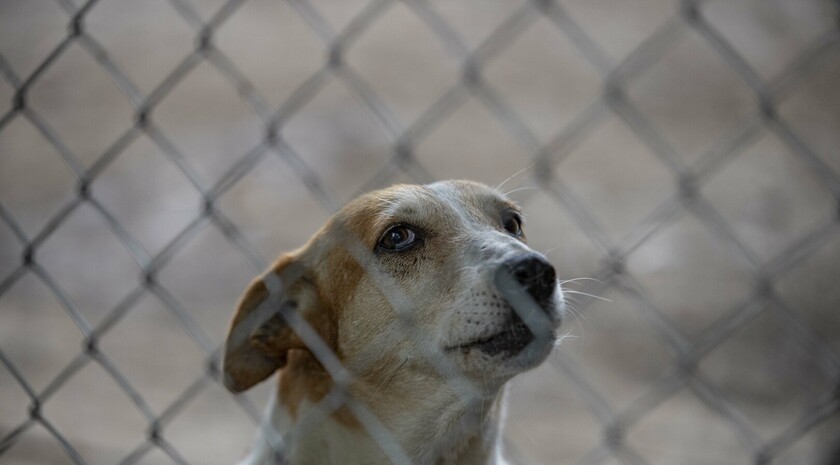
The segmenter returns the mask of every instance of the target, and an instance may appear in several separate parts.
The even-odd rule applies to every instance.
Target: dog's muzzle
[[[554,298],[557,287],[555,270],[544,257],[535,253],[528,253],[505,261],[495,270],[494,279],[497,290],[504,298],[510,311],[503,329],[496,334],[456,346],[460,349],[478,349],[491,356],[503,354],[514,355],[519,353],[533,342],[554,342],[553,328],[559,317],[556,313]]]

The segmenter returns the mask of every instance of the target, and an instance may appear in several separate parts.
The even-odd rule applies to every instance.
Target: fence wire
[[[67,35],[30,74],[21,77],[0,54],[0,75],[14,90],[12,107],[0,118],[0,134],[17,117],[29,121],[75,175],[75,195],[35,234],[30,236],[0,198],[0,218],[22,247],[20,262],[0,281],[0,298],[26,275],[34,275],[50,289],[84,337],[83,349],[41,390],[37,390],[0,345],[0,360],[30,401],[27,419],[0,437],[0,459],[29,430],[39,426],[49,432],[73,463],[87,463],[74,445],[41,408],[88,364],[99,364],[146,419],[146,437],[119,462],[127,465],[139,462],[155,448],[179,464],[190,463],[167,438],[165,429],[211,383],[221,383],[219,363],[222,351],[159,278],[160,271],[209,224],[218,230],[256,270],[266,269],[268,262],[221,206],[220,199],[267,157],[279,156],[287,162],[325,212],[335,212],[342,202],[331,194],[320,174],[282,137],[283,126],[334,80],[342,81],[378,123],[390,146],[390,156],[368,180],[363,191],[386,185],[403,175],[422,183],[434,180],[413,149],[471,96],[479,100],[532,159],[539,189],[561,204],[600,251],[603,267],[582,290],[599,295],[611,290],[627,297],[675,357],[673,365],[630,405],[619,410],[600,394],[580,368],[564,356],[554,360],[602,429],[602,442],[577,461],[581,464],[601,464],[613,459],[625,465],[649,463],[626,439],[630,430],[683,387],[733,429],[756,465],[769,464],[809,432],[839,413],[840,407],[840,359],[805,320],[799,310],[779,297],[774,284],[840,234],[840,177],[779,114],[778,106],[828,53],[840,47],[840,26],[821,34],[772,80],[765,80],[704,14],[702,0],[682,0],[678,12],[618,63],[554,0],[532,0],[518,7],[477,47],[470,47],[464,37],[431,4],[423,0],[373,0],[339,31],[334,30],[318,8],[307,0],[287,1],[328,51],[321,65],[280,106],[273,106],[214,42],[216,32],[246,0],[228,0],[206,21],[190,0],[168,0],[195,36],[194,48],[150,92],[144,93],[86,29],[86,20],[100,2],[57,0],[67,19]],[[700,190],[708,178],[726,166],[764,131],[770,131],[801,161],[837,203],[837,214],[767,261],[755,255]],[[696,33],[751,91],[755,108],[749,116],[732,127],[697,160],[689,163],[627,96],[627,87],[662,57],[687,30]],[[697,368],[704,357],[759,315],[770,312],[785,323],[786,335],[807,351],[835,387],[768,441]],[[731,307],[701,334],[690,337],[667,319],[626,265],[628,256],[686,211],[702,223],[729,252],[750,269],[755,283],[748,297]],[[672,177],[672,191],[654,211],[622,238],[614,241],[576,194],[550,170],[585,135],[604,125],[609,117],[617,117],[646,145]],[[601,95],[545,144],[483,75],[486,65],[541,18],[547,19],[574,47],[600,78]],[[394,3],[403,3],[428,28],[460,70],[460,78],[411,124],[405,124],[362,76],[344,61],[363,33],[377,23]],[[217,69],[262,123],[263,135],[217,181],[208,184],[155,119],[155,110],[201,63]],[[187,177],[204,206],[158,253],[151,253],[91,191],[91,185],[136,140],[145,134],[173,166]],[[134,122],[87,167],[29,102],[29,91],[73,44],[85,49],[117,86],[133,109]],[[203,373],[163,411],[154,410],[100,345],[100,340],[147,295],[155,296],[202,352],[206,362]],[[39,248],[83,205],[94,208],[143,272],[135,287],[94,326],[38,258]],[[311,423],[321,422],[326,414],[347,404],[394,463],[407,463],[407,458],[378,419],[338,390],[327,396]],[[304,321],[289,313],[286,318],[341,387],[352,376]],[[261,409],[244,396],[235,396],[236,403],[258,424]],[[282,277],[268,277],[267,287],[283,289]],[[451,367],[439,367],[440,372],[452,375]],[[361,252],[356,257],[361,264],[367,261]],[[303,435],[311,424],[294,433]],[[590,301],[581,301],[583,313]]]

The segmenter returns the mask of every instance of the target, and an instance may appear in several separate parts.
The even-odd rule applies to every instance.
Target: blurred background
[[[575,310],[563,326],[569,335],[543,366],[513,380],[506,434],[512,461],[523,464],[829,464],[829,451],[840,439],[840,17],[840,4],[827,0],[480,0],[246,0],[3,0],[0,4],[0,464],[232,464],[245,454],[272,382],[234,398],[217,381],[218,354],[234,304],[247,283],[277,254],[301,245],[335,209],[361,192],[394,183],[465,177],[498,186],[524,206],[531,245],[550,256],[562,279],[589,278],[567,284]]]

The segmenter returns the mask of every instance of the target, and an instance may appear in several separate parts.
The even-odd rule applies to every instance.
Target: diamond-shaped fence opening
[[[336,209],[359,193],[394,183],[465,177],[498,186],[525,207],[531,243],[555,263],[570,305],[562,344],[540,368],[513,380],[504,443],[514,463],[645,464],[828,464],[840,438],[840,267],[840,92],[840,3],[828,0],[745,1],[699,0],[456,2],[425,0],[321,1],[43,0],[0,3],[0,390],[0,463],[161,463],[194,464],[231,463],[244,454],[255,429],[282,452],[282,441],[308,434],[330,414],[352,415],[393,463],[409,463],[389,424],[345,391],[355,376],[300,315],[283,302],[282,288],[297,277],[293,270],[263,277],[269,296],[255,316],[268,319],[278,312],[334,380],[308,413],[279,441],[258,424],[271,386],[232,396],[222,388],[220,361],[226,324],[240,290],[278,254],[299,245]],[[463,374],[412,335],[411,301],[350,236],[345,251],[381,284],[408,339],[459,395],[469,395]],[[539,335],[532,301],[506,294],[526,326]]]

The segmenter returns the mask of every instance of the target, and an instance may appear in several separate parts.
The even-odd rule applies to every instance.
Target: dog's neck
[[[469,465],[500,465],[499,436],[503,406],[503,389],[481,400],[466,402],[453,389],[446,389],[446,383],[418,380],[417,374],[394,375],[385,385],[375,385],[374,389],[364,388],[351,389],[351,395],[372,414],[387,429],[390,438],[375,438],[367,432],[370,425],[358,420],[349,407],[343,406],[325,413],[326,402],[322,402],[332,389],[331,379],[308,353],[301,352],[290,358],[289,363],[281,372],[277,401],[270,402],[270,426],[286,440],[283,448],[284,463],[291,465],[314,464],[387,464],[392,463],[377,441],[394,440],[414,465],[464,464]],[[264,439],[258,438],[251,456],[242,465],[273,465],[273,450]]]

